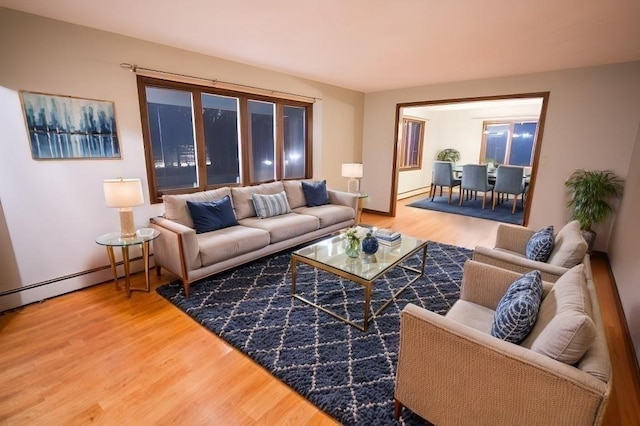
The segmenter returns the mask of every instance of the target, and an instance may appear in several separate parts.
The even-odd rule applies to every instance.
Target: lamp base
[[[132,237],[136,235],[135,230],[133,210],[130,208],[122,208],[119,213],[120,217],[121,233],[121,237],[128,238]]]
[[[359,193],[359,179],[355,178],[349,178],[348,181],[348,192],[351,193]]]

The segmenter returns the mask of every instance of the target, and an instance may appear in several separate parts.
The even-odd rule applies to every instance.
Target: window
[[[402,140],[400,142],[400,160],[399,171],[419,169],[422,167],[421,163],[422,157],[423,143],[425,127],[425,121],[421,119],[417,119],[404,117],[403,120]]]
[[[480,162],[491,162],[502,164],[524,166],[531,166],[532,164],[534,150],[537,137],[537,131],[538,121],[517,122],[513,121],[494,121],[483,123],[483,133]]]
[[[284,99],[267,97],[139,76],[138,84],[150,194],[160,203],[163,194],[175,194],[200,191],[226,185],[249,185],[281,179],[308,178],[311,170],[311,137],[309,132],[312,104]]]

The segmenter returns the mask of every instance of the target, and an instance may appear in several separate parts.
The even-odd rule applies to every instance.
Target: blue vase
[[[379,247],[379,244],[377,240],[372,234],[371,232],[368,232],[362,242],[362,251],[366,254],[374,254],[378,251]]]

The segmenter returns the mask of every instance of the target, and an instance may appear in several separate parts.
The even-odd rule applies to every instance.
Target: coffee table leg
[[[365,296],[364,317],[364,321],[363,328],[366,333],[368,326],[371,296],[371,283],[367,283],[364,287],[365,287]]]
[[[297,268],[297,262],[296,260],[293,256],[291,259],[291,275],[292,279],[291,284],[292,288],[292,295],[296,295],[296,288]]]

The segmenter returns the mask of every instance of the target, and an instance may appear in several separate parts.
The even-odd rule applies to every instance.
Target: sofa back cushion
[[[556,360],[569,364],[574,364],[579,361],[589,348],[595,336],[595,326],[592,318],[590,297],[582,264],[574,267],[561,276],[541,303],[536,324],[531,332],[522,343],[523,346]]]
[[[284,191],[284,187],[281,181],[273,182],[254,186],[242,187],[232,187],[231,190],[232,201],[237,220],[243,219],[256,216],[256,212],[253,203],[252,194],[275,194]]]
[[[287,198],[291,209],[295,209],[301,207],[306,206],[306,202],[305,197],[300,180],[293,180],[289,181],[282,181]]]
[[[195,228],[191,215],[185,201],[198,202],[217,201],[226,196],[231,196],[230,188],[226,187],[217,189],[188,194],[170,195],[163,195],[164,217],[191,228]]]
[[[567,268],[571,268],[580,263],[583,259],[589,246],[582,236],[582,233],[579,226],[579,222],[576,220],[565,225],[558,233],[555,237],[553,249],[549,257],[548,262],[550,264]]]

